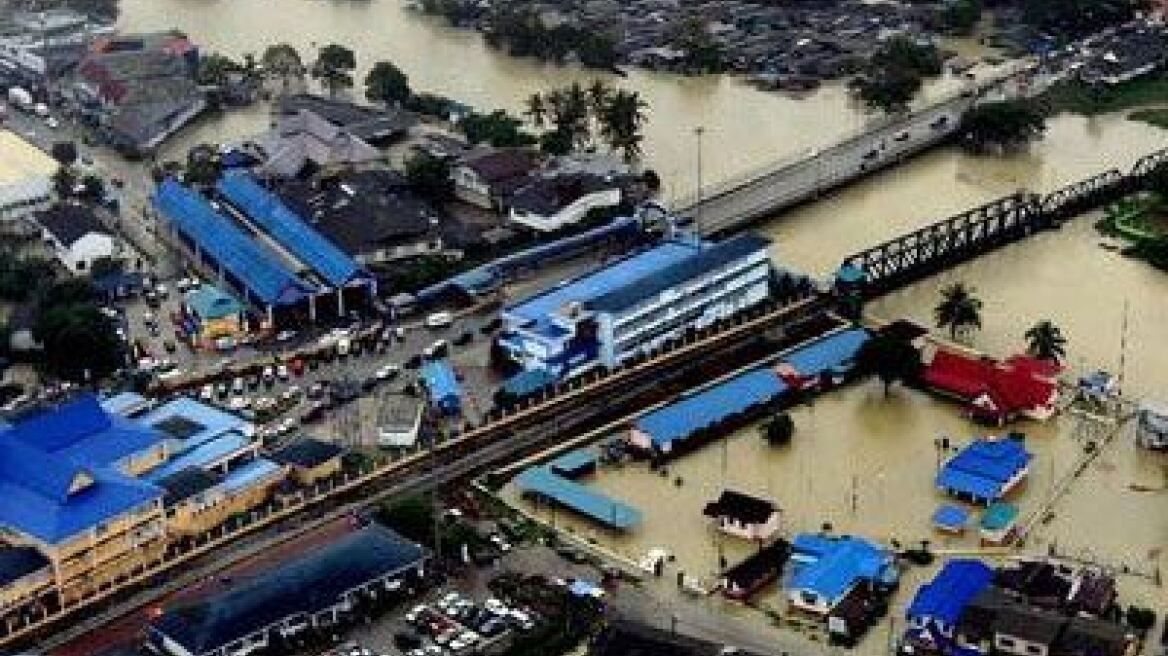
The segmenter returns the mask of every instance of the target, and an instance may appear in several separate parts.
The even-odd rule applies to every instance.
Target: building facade
[[[59,166],[51,157],[11,131],[0,129],[0,218],[19,216],[47,205],[52,197],[52,177]]]
[[[647,353],[691,328],[703,328],[761,302],[770,296],[771,266],[766,239],[747,233],[713,245],[690,238],[672,239],[589,274],[540,293],[503,311],[504,329],[498,345],[525,370],[544,369],[558,376],[569,376],[596,366],[614,367],[638,355]]]

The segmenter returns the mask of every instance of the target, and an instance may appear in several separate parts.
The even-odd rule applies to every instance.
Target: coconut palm
[[[1043,320],[1038,322],[1025,332],[1025,337],[1028,343],[1028,352],[1039,359],[1048,360],[1059,360],[1065,357],[1066,353],[1065,349],[1066,341],[1059,328],[1049,320]]]
[[[544,99],[542,95],[538,93],[533,93],[527,100],[525,113],[536,127],[543,127],[547,116],[548,110],[544,103]]]
[[[936,325],[940,328],[948,328],[951,338],[955,340],[959,333],[972,328],[981,329],[981,315],[982,301],[975,296],[976,290],[959,281],[941,290],[942,301],[935,308]]]
[[[626,161],[636,159],[641,153],[641,144],[643,137],[641,130],[646,120],[645,109],[647,105],[637,92],[620,90],[611,96],[600,116],[601,133],[613,149],[623,151]]]
[[[594,116],[598,117],[602,115],[612,94],[612,89],[602,80],[598,79],[594,79],[587,89],[591,110]]]

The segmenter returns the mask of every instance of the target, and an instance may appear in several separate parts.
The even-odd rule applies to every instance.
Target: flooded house
[[[1137,414],[1136,441],[1142,447],[1159,450],[1168,449],[1168,405],[1145,401],[1141,404]]]
[[[942,395],[965,402],[965,413],[975,420],[992,425],[1000,426],[1022,417],[1040,420],[1047,420],[1057,411],[1058,387],[1055,378],[1060,370],[1057,364],[1022,356],[1013,357],[1004,362],[950,350],[937,350],[923,371],[923,381],[928,388]]]
[[[819,534],[804,533],[797,536],[793,543],[793,571],[786,587],[786,595],[790,604],[794,609],[819,617],[826,617],[858,586],[875,592],[889,591],[899,583],[899,575],[892,552],[863,539],[849,536],[831,537]]]
[[[704,516],[714,518],[716,528],[723,533],[746,539],[763,541],[769,539],[777,533],[780,527],[781,512],[777,505],[768,500],[731,490],[724,490],[718,499],[707,504],[703,512]]]
[[[941,468],[935,479],[937,487],[951,496],[971,503],[988,504],[1000,500],[1022,482],[1029,473],[1029,464],[1033,456],[1025,447],[1021,440],[1011,438],[999,439],[982,438],[972,442],[962,449]]]

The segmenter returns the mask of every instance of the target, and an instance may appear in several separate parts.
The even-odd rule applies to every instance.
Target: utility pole
[[[703,205],[704,201],[703,194],[702,167],[702,139],[705,131],[704,127],[700,125],[693,129],[696,140],[697,190],[697,211],[695,219],[695,230],[700,240],[701,234]]]

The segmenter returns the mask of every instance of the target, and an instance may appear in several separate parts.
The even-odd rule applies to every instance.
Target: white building
[[[724,490],[717,500],[706,505],[703,514],[714,519],[718,530],[724,533],[745,539],[760,541],[768,540],[780,530],[781,513],[777,505],[770,501],[731,490]]]
[[[1168,406],[1149,402],[1143,402],[1140,407],[1138,413],[1138,422],[1136,432],[1137,444],[1147,449],[1168,449]]]
[[[62,203],[36,213],[35,220],[41,226],[46,243],[51,247],[58,260],[74,275],[88,274],[95,260],[103,258],[115,258],[119,252],[118,243],[113,234],[102,225],[89,207],[72,203],[66,204]]]
[[[535,168],[537,163],[534,155],[528,151],[517,149],[500,149],[473,153],[462,158],[452,170],[455,197],[462,201],[488,210],[501,210],[511,194],[529,182],[528,176]]]
[[[50,156],[9,130],[0,130],[0,217],[7,218],[22,215],[48,204],[52,194],[52,176],[60,166]]]
[[[517,191],[508,201],[510,221],[542,232],[551,231],[580,222],[594,209],[614,208],[620,204],[622,197],[620,186],[613,178],[584,174],[573,174],[537,178]]]
[[[717,244],[706,243],[690,238],[669,240],[572,281],[567,281],[502,311],[504,326],[498,345],[525,370],[544,369],[558,376],[572,375],[598,365],[613,367],[639,354],[648,352],[691,328],[702,328],[767,299],[770,293],[771,268],[768,250],[769,241],[753,234],[742,234]]]

